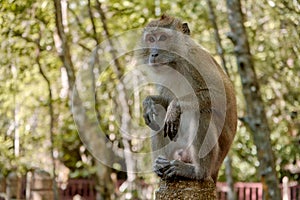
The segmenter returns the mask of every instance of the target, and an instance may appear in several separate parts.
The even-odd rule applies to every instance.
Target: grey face
[[[160,65],[164,65],[174,61],[174,55],[169,51],[171,43],[172,43],[171,39],[172,37],[165,32],[159,31],[152,31],[150,32],[145,34],[144,38],[144,42],[147,48],[147,59],[145,59],[145,63],[146,63],[153,66]]]

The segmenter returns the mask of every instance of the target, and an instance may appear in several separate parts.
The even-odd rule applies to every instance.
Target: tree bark
[[[246,103],[246,110],[247,116],[242,119],[252,133],[255,145],[256,145],[258,154],[258,159],[260,163],[259,170],[264,190],[264,199],[275,200],[280,200],[281,198],[275,167],[274,158],[270,138],[270,131],[263,103],[257,78],[250,49],[249,44],[244,25],[243,16],[241,8],[241,4],[239,0],[227,0],[228,17],[231,30],[228,36],[232,41],[235,47],[234,49],[237,60],[238,68],[242,83],[243,93]]]
[[[215,14],[213,5],[211,0],[206,0],[207,4],[208,4],[209,12],[209,18],[213,27],[214,31],[214,36],[216,43],[216,49],[219,56],[221,60],[221,64],[227,75],[229,76],[229,73],[226,64],[226,62],[224,54],[224,50],[221,42],[221,38],[219,33],[219,29],[218,29],[216,16]]]
[[[59,199],[58,194],[56,179],[56,166],[54,154],[54,117],[53,102],[53,98],[52,94],[51,85],[50,81],[43,69],[40,60],[40,55],[41,47],[39,41],[37,43],[38,48],[37,51],[37,56],[36,60],[39,68],[40,73],[46,82],[47,83],[48,95],[48,104],[49,108],[50,124],[49,130],[50,138],[50,149],[52,165],[52,183],[54,198],[54,200],[58,200]]]
[[[158,200],[164,200],[168,199],[177,200],[187,199],[192,200],[217,200],[216,187],[215,183],[211,180],[202,181],[190,180],[180,180],[166,181],[162,180],[159,185],[159,190],[156,191],[155,195],[155,199]]]
[[[54,0],[56,20],[56,25],[59,41],[56,42],[57,50],[67,72],[68,81],[69,87],[68,91],[69,99],[69,106],[72,111],[75,120],[82,137],[82,142],[86,145],[88,149],[97,154],[103,155],[107,155],[104,163],[111,163],[109,156],[111,152],[108,152],[106,146],[106,141],[98,136],[98,124],[87,116],[86,111],[79,96],[75,83],[75,72],[73,63],[71,59],[70,49],[64,29],[62,21],[62,15],[61,0]],[[97,170],[97,174],[98,182],[100,185],[96,187],[99,195],[98,199],[110,199],[112,194],[114,193],[114,186],[112,181],[110,177],[110,168],[97,161],[96,160]]]

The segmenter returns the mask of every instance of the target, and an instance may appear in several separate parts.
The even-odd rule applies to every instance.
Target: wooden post
[[[191,200],[217,200],[216,186],[213,180],[200,181],[192,180],[173,180],[169,181],[161,180],[159,187],[155,194],[155,199],[158,200],[172,199],[173,200],[184,200],[182,199]]]

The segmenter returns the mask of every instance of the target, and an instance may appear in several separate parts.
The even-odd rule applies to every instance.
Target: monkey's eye
[[[147,40],[151,43],[155,42],[155,41],[154,37],[150,36],[149,36]]]
[[[165,41],[167,38],[167,36],[165,35],[161,35],[159,39],[159,41]]]

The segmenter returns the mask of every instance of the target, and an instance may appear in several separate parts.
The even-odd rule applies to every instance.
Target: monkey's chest
[[[197,113],[193,111],[185,111],[181,114],[178,137],[177,142],[179,143],[183,143],[180,145],[184,146],[188,146],[194,139],[197,134],[198,129],[199,125],[199,120],[197,116]]]

